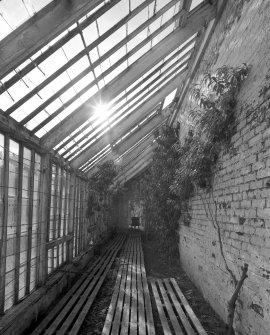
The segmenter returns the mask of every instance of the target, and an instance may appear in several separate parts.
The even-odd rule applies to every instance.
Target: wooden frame
[[[6,153],[9,152],[9,137],[7,134],[4,139],[4,149],[6,150],[4,154],[4,190],[3,205],[4,211],[3,216],[3,220],[2,235],[0,247],[1,254],[0,255],[1,260],[0,269],[0,315],[4,313],[5,299],[5,281],[6,259],[6,255],[7,233],[8,210],[8,195],[9,173],[9,154]]]
[[[87,106],[95,106],[95,100],[110,101],[134,82],[166,56],[194,35],[210,20],[215,17],[215,8],[205,2],[195,11],[191,13],[184,28],[180,27],[176,29],[163,40],[156,45],[143,56],[110,82],[110,84],[104,87],[84,104],[73,112],[66,118],[42,137],[42,143],[51,148],[52,148],[63,140],[78,127],[88,120],[93,113],[93,108]]]

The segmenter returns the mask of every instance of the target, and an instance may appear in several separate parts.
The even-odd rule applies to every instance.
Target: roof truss
[[[88,59],[88,65],[50,95],[45,97],[36,107],[18,120],[21,127],[26,127],[29,134],[36,135],[43,131],[48,132],[40,138],[40,142],[45,148],[57,150],[62,157],[70,162],[72,166],[90,174],[94,173],[96,164],[113,157],[116,152],[132,176],[135,171],[130,165],[144,166],[143,162],[132,159],[143,149],[150,152],[153,148],[153,130],[165,122],[169,116],[168,109],[160,113],[161,105],[165,98],[184,81],[190,60],[194,55],[194,44],[198,34],[216,16],[216,8],[207,1],[203,1],[195,10],[189,11],[192,0],[166,0],[165,5],[149,16],[149,7],[154,6],[155,0],[146,0],[120,18],[117,23],[100,35],[98,21],[125,0],[112,0],[106,3],[99,0],[90,1],[79,0],[69,7],[66,1],[60,0],[49,5],[29,21],[3,40],[3,47],[0,51],[0,79],[7,75],[0,87],[0,94],[8,94],[17,84],[26,83],[27,76],[38,69],[42,72],[43,63],[62,49],[76,37],[80,37],[83,48],[54,71],[35,86],[30,88],[27,93],[15,100],[2,114],[13,117],[22,108],[49,87],[55,81],[83,59]],[[112,102],[113,112],[107,125],[95,123],[95,106],[98,101]],[[90,75],[94,77],[85,85],[80,88],[66,101],[51,112],[47,112],[55,102]],[[100,46],[114,34],[125,28],[127,33],[107,50],[101,53]],[[90,44],[85,39],[85,29],[96,24],[97,36]],[[147,11],[149,17],[129,32],[128,27],[138,15]],[[150,31],[143,39],[128,50],[128,44],[139,38],[141,34],[158,22],[159,18],[161,23]],[[124,48],[126,52],[107,68],[102,71],[102,65]],[[97,59],[92,60],[91,52],[96,50],[98,54]],[[131,62],[130,60],[143,50],[142,56]],[[92,90],[97,88],[96,93],[87,94]],[[61,38],[56,36],[67,30]],[[73,108],[79,100],[84,102]],[[39,115],[47,115],[39,121]],[[52,39],[57,38],[53,43],[47,45]],[[11,75],[10,70],[17,68]],[[42,53],[38,51],[43,47]],[[21,67],[23,61],[27,62]],[[143,156],[149,162],[148,157]]]

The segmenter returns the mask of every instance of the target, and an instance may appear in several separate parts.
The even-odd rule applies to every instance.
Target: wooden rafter
[[[60,0],[58,1],[54,1],[49,4],[43,9],[13,32],[1,41],[0,56],[0,78],[2,78],[36,52],[51,41],[54,38],[70,27],[73,23],[77,21],[104,1],[102,0],[77,0],[72,2],[64,0]]]
[[[140,100],[143,101],[147,98],[151,96],[151,95],[157,88],[161,86],[161,83],[158,83],[155,85],[150,89],[151,85],[157,80],[161,78],[163,78],[164,83],[165,82],[170,78],[171,78],[173,74],[172,73],[164,77],[162,77],[174,67],[175,66],[170,66],[167,70],[157,77],[149,84],[125,103],[124,105],[119,107],[114,113],[115,114],[122,110],[123,109],[128,105],[130,110],[131,109],[137,105],[139,101],[136,101],[132,103],[133,100],[143,92],[146,91],[146,93],[140,97]],[[180,62],[180,65],[175,68],[175,72],[177,72],[181,69],[182,69],[181,73],[182,73],[186,70],[185,63],[181,64]],[[84,142],[82,146],[79,148],[81,149],[87,146],[93,140],[92,136],[88,141]],[[74,151],[68,156],[64,158],[68,159],[76,154],[79,150],[80,149]],[[78,145],[77,141],[75,144],[68,148],[68,150],[63,154],[64,156],[66,152],[68,152]],[[100,133],[104,131],[104,128],[97,133],[94,137],[99,135]],[[85,139],[83,138],[78,142],[82,142],[80,141]],[[95,131],[95,129],[94,129],[89,132]],[[123,116],[122,114],[118,119]],[[100,125],[96,127],[97,129]],[[87,136],[88,134],[84,135]]]
[[[130,89],[127,89],[125,95],[122,96],[115,101],[111,106],[111,108],[112,108],[118,104],[124,99],[126,101],[127,97],[137,90],[142,84],[143,82],[147,82],[151,77],[155,75],[159,72],[168,64],[175,58],[180,54],[196,40],[196,36],[193,39],[189,41],[190,42],[185,45],[185,47],[179,49],[176,53],[171,56],[159,66],[156,68],[150,73]],[[73,140],[78,136],[78,132],[76,132],[76,133],[72,135],[58,147],[57,146],[57,151],[58,151],[65,147],[69,142]],[[127,102],[120,108],[125,108],[125,106],[146,89],[144,87],[142,90],[132,97],[128,103]],[[179,58],[178,62],[180,62],[185,58],[191,54],[192,50],[190,50],[190,51],[186,53],[180,58]],[[89,124],[86,124],[85,126],[80,129],[80,132],[85,131],[88,127],[89,129]],[[91,133],[87,132],[84,136],[87,136]],[[116,114],[117,110],[113,113]],[[147,88],[148,90],[148,86],[147,84]],[[76,142],[79,143],[79,141]]]
[[[147,115],[149,110],[151,110],[158,105],[160,101],[173,91],[179,84],[184,76],[184,72],[183,74],[177,75],[171,79],[171,81],[142,104],[118,124],[118,127],[114,127],[107,135],[106,137],[100,139],[98,143],[102,143],[102,146],[98,146],[94,145],[94,151],[92,146],[84,150],[72,161],[72,165],[77,168],[84,164],[89,158],[93,156],[101,150],[107,145],[111,142],[113,142],[109,135],[114,132],[114,141],[126,134],[128,129],[135,126],[141,122],[140,120],[144,119]],[[111,139],[108,141],[109,137]],[[94,155],[93,150],[95,153]]]
[[[133,82],[137,80],[142,74],[146,72],[172,51],[194,35],[198,31],[209,21],[215,16],[215,8],[205,2],[201,7],[190,15],[184,28],[179,27],[174,32],[169,35],[133,64],[111,82],[110,85],[88,100],[86,104],[77,109],[50,131],[42,138],[42,142],[50,147],[54,147],[58,143],[62,141],[69,134],[86,121],[91,113],[91,107],[87,107],[88,104],[94,103],[96,98],[106,101],[112,100],[114,98]]]
[[[31,91],[25,95],[8,109],[6,112],[9,115],[50,83],[96,47],[103,41],[116,31],[115,28],[118,24],[116,24],[113,28],[108,31],[101,36],[88,46],[82,50],[66,63]],[[95,68],[101,64],[129,41],[136,36],[152,22],[159,16],[160,16],[164,13],[164,9],[161,9],[159,14],[157,17],[155,16],[145,22],[124,39],[123,39],[107,52],[103,55],[96,61],[92,65],[88,67],[56,93],[48,100],[50,103],[90,72]],[[104,77],[136,52],[144,45],[149,41],[145,40],[134,48],[124,57],[123,57],[110,67],[108,73],[106,72],[95,79],[98,81],[103,77]],[[156,31],[150,35],[153,38],[159,33],[165,29],[166,29],[169,24],[176,20],[176,16],[175,16],[169,20]],[[30,119],[34,116],[40,111],[40,107],[34,111]],[[45,102],[42,104],[43,108],[41,110],[49,103]],[[25,119],[21,124],[26,124]],[[95,83],[95,80],[92,84],[92,87]],[[27,116],[26,120],[29,120]],[[175,0],[172,1],[174,4]]]
[[[171,118],[170,123],[172,125],[175,120],[177,115],[188,91],[191,83],[194,77],[199,66],[205,51],[208,45],[211,38],[212,34],[227,3],[227,0],[217,0],[217,4],[216,9],[217,12],[215,17],[211,20],[210,20],[208,25],[202,29],[200,33],[201,35],[200,39],[198,42],[198,47],[196,53],[193,57],[192,63],[191,63],[179,95],[179,99],[174,113]]]
[[[112,160],[116,159],[116,154],[118,157],[127,155],[135,150],[141,150],[146,145],[153,144],[154,136],[154,131],[167,121],[168,117],[165,110],[163,119],[158,119],[156,115],[151,118],[149,118],[148,122],[139,127],[122,141],[119,143],[111,145],[111,151],[106,154],[102,156],[100,160],[93,164],[90,160],[90,165],[86,165],[86,169],[85,172],[90,172],[90,175],[94,175],[97,170],[96,164],[101,164],[108,160]]]
[[[130,133],[130,135],[126,136],[125,139],[126,140],[134,134],[132,133],[138,133],[135,131],[133,131],[136,126],[144,120],[144,116],[138,115],[132,118],[134,119],[128,121],[126,120],[121,124],[110,130],[107,135],[100,138],[90,147],[84,152],[91,152],[92,154],[88,156],[86,160],[82,165],[86,163],[90,159],[89,163],[93,162],[97,158],[91,159],[100,153],[102,157],[102,150],[106,148],[109,144],[112,149],[120,139],[124,136]],[[160,122],[163,122],[165,116],[160,114],[155,114],[142,126],[141,130],[144,134],[145,130],[148,134],[152,129],[160,124]]]
[[[140,159],[139,161],[134,164],[130,166],[125,170],[123,171],[119,177],[115,179],[115,183],[123,184],[125,183],[132,178],[139,174],[146,168],[150,165],[152,160],[151,155],[149,157],[144,159],[145,160]]]

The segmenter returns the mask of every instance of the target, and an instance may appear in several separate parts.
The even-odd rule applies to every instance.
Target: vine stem
[[[237,301],[240,290],[243,284],[245,279],[247,278],[248,265],[246,262],[242,268],[242,274],[240,279],[238,282],[234,292],[229,302],[228,303],[228,308],[227,327],[228,327],[227,331],[227,335],[229,335],[233,334],[233,324],[234,316],[236,305],[236,301]]]
[[[206,215],[210,220],[212,223],[214,228],[216,229],[219,243],[220,253],[224,262],[225,267],[227,271],[230,275],[235,287],[236,287],[237,283],[237,281],[236,277],[233,272],[228,265],[225,255],[224,251],[222,238],[221,235],[221,229],[217,219],[217,212],[218,208],[217,207],[217,203],[214,198],[213,189],[211,189],[211,194],[209,194],[209,202],[208,204],[206,199],[208,210],[210,214],[209,216],[204,201],[202,195],[198,193],[201,198],[204,208]],[[215,207],[215,210],[214,215],[212,212],[210,208],[210,199],[212,195],[212,197],[213,203]],[[210,217],[211,214],[211,219]]]

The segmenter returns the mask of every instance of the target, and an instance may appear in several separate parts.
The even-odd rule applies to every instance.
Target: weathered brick
[[[265,208],[266,206],[266,201],[263,197],[262,199],[253,199],[251,200],[252,204],[253,209],[254,207],[259,208]]]
[[[212,63],[202,65],[199,71],[200,75],[224,64],[236,66],[245,61],[252,65],[252,69],[237,98],[237,106],[235,110],[236,120],[236,132],[232,139],[232,144],[237,150],[235,156],[220,154],[220,161],[223,167],[217,173],[214,182],[215,197],[218,203],[225,201],[227,206],[231,205],[231,208],[222,208],[218,210],[217,217],[224,231],[222,237],[224,246],[225,256],[230,267],[239,279],[241,272],[241,267],[245,262],[249,264],[249,276],[244,285],[237,308],[237,313],[234,323],[237,327],[236,335],[269,335],[269,324],[270,320],[268,316],[261,317],[250,307],[252,303],[268,307],[269,297],[264,292],[270,281],[263,277],[261,268],[266,259],[269,264],[270,246],[270,238],[268,234],[270,230],[270,159],[270,127],[266,128],[265,118],[260,118],[263,105],[267,106],[268,94],[259,97],[258,93],[263,86],[267,87],[270,82],[264,77],[269,71],[270,57],[268,40],[270,35],[269,17],[270,13],[265,1],[254,2],[250,1],[243,2],[243,9],[238,21],[232,19],[239,1],[228,0],[228,4],[212,38],[204,56],[205,61],[211,55],[220,40],[220,47],[219,54]],[[198,238],[194,238],[194,228],[185,230],[191,236],[190,247],[180,247],[180,257],[188,273],[194,280],[217,311],[226,319],[227,315],[226,304],[228,292],[232,293],[234,288],[230,283],[230,279],[227,273],[217,243],[214,247],[209,239],[212,223],[208,221],[207,229],[197,234]],[[228,31],[224,34],[224,28],[229,21],[233,22]],[[217,242],[217,233],[213,228],[214,235]],[[265,109],[265,115],[269,115],[269,109]],[[199,265],[203,266],[203,271],[198,270]],[[211,252],[215,252],[215,258],[211,257]],[[254,34],[260,38],[253,39]],[[196,254],[196,261],[192,256]],[[239,186],[238,191],[234,186]]]
[[[258,179],[267,178],[269,178],[270,176],[270,169],[266,169],[258,171],[256,175]]]
[[[250,139],[249,142],[249,146],[253,146],[256,142],[261,141],[263,136],[262,135],[260,132],[259,134],[258,134]]]

